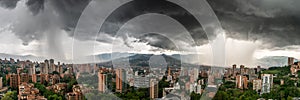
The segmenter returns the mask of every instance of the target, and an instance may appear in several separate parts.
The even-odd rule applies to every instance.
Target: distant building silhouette
[[[293,65],[294,63],[294,58],[292,57],[288,57],[288,65]]]

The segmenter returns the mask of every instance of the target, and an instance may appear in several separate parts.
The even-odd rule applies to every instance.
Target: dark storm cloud
[[[195,41],[196,45],[201,45],[209,42],[206,35],[200,24],[191,13],[187,11],[183,8],[180,6],[164,0],[137,0],[132,2],[131,2],[124,5],[115,10],[106,20],[106,21],[101,28],[100,32],[101,31],[108,34],[112,36],[115,36],[120,27],[125,23],[130,20],[140,15],[151,13],[156,13],[166,15],[174,19],[184,26],[190,34]],[[169,49],[174,50],[175,48],[171,41],[168,41],[163,37],[159,35],[155,35],[151,34],[153,35],[145,35],[141,37],[134,37],[140,39],[144,42],[148,42],[149,45],[165,49]],[[177,33],[173,33],[173,35],[181,35],[182,33],[178,31]],[[176,28],[172,28],[168,29],[166,28],[166,30],[177,30]],[[161,27],[168,27],[162,25]],[[141,26],[134,26],[136,28]],[[118,23],[116,24],[111,24],[113,23]],[[160,20],[162,19],[158,19],[156,20]],[[145,29],[148,27],[144,27]],[[147,22],[150,23],[152,22]],[[171,26],[173,25],[168,25]],[[155,40],[157,41],[152,41]]]
[[[89,0],[0,0],[0,2],[3,7],[12,9],[15,8],[17,3],[19,2],[19,4],[25,3],[26,7],[29,12],[26,12],[29,14],[22,14],[25,12],[21,12],[20,11],[21,15],[15,14],[20,17],[20,19],[16,19],[18,23],[14,23],[12,26],[12,30],[16,35],[22,39],[24,43],[22,44],[26,45],[33,40],[38,40],[42,38],[48,34],[54,34],[49,32],[55,31],[58,29],[62,29],[66,31],[72,36],[73,30],[76,25],[79,18],[86,5],[91,1]]]
[[[262,41],[264,45],[263,44],[262,48],[267,48],[282,47],[292,45],[300,45],[300,9],[298,9],[300,2],[299,0],[229,0],[207,0],[212,7],[220,21],[222,26],[225,30],[228,37],[244,40],[257,41]],[[118,19],[118,16],[122,16],[121,18],[129,18],[124,16],[131,16],[129,15],[148,13],[154,12],[166,14],[166,15],[176,17],[181,19],[188,23],[186,27],[192,30],[190,32],[197,45],[208,43],[207,37],[202,27],[196,24],[191,20],[185,20],[185,18],[192,19],[187,17],[193,16],[175,7],[167,8],[160,8],[160,2],[155,2],[159,4],[146,3],[151,6],[150,7],[143,5],[146,2],[137,2],[131,6],[126,8],[122,8],[121,12],[125,12],[128,8],[136,12],[127,13],[119,15],[118,14],[114,15],[108,24],[120,22],[123,19]],[[165,45],[169,43],[168,42],[160,41],[150,42],[149,45],[166,48],[171,46]],[[115,30],[108,26],[106,34],[111,32],[109,31]],[[156,36],[146,36],[149,37],[154,37],[151,39],[163,39]],[[142,13],[137,13],[140,11],[137,11],[142,9]],[[149,10],[152,6],[154,8],[149,11]],[[159,45],[163,45],[165,46],[157,46]],[[146,38],[141,38],[144,40]]]
[[[88,4],[91,0],[48,0],[51,1],[51,5],[53,5],[54,9],[60,14],[61,20],[64,24],[62,28],[68,31],[72,31],[76,26],[78,20],[81,14],[84,9]]]
[[[268,44],[262,47],[264,48],[282,47],[290,45],[300,45],[299,35],[300,31],[300,10],[297,8],[300,4],[300,0],[229,0],[231,1],[225,0],[208,0],[212,6],[218,17],[223,27],[227,32],[227,36],[243,40],[249,40],[254,41],[258,40],[263,42],[263,44]]]
[[[44,1],[46,0],[29,0],[26,2],[26,6],[27,5],[29,10],[34,14],[40,13],[38,12],[42,10],[43,10],[44,6]],[[0,0],[0,2],[1,6],[6,8],[13,9],[17,6],[17,3],[21,0]]]
[[[245,40],[250,40],[254,41],[259,40],[271,45],[264,46],[266,48],[277,47],[281,47],[289,45],[300,45],[300,34],[300,22],[299,18],[300,10],[297,6],[300,5],[300,0],[207,0],[217,15],[223,27],[227,32],[227,36],[234,38]],[[28,44],[31,40],[36,40],[44,36],[42,33],[49,34],[56,28],[62,29],[68,32],[69,36],[73,36],[73,31],[83,10],[90,1],[91,0],[27,0],[25,2],[29,11],[33,14],[30,16],[24,17],[24,20],[31,19],[33,20],[24,21],[25,25],[15,25],[15,34],[24,41],[24,44]],[[190,33],[196,43],[195,45],[201,45],[209,42],[202,27],[195,22],[190,14],[176,7],[165,4],[161,6],[163,2],[159,0],[153,2],[153,0],[137,0],[132,6],[122,8],[119,12],[128,9],[132,11],[128,13],[122,13],[114,15],[104,24],[103,32],[109,35],[104,35],[109,39],[98,39],[99,42],[109,42],[108,40],[115,36],[114,30],[117,30],[116,26],[119,27],[122,20],[131,18],[127,16],[133,16],[139,14],[144,14],[154,12],[168,15],[182,22],[190,31]],[[148,42],[149,45],[165,49],[175,49],[172,45],[171,41],[165,41],[163,37],[156,35],[149,35],[142,37],[134,37],[142,40],[136,42]],[[15,8],[19,0],[0,0],[0,2],[3,7],[11,9]],[[94,35],[85,34],[87,35],[77,37],[77,39],[84,40],[89,40],[94,39]],[[149,39],[158,40],[153,42]],[[182,33],[174,33],[174,35],[178,34]],[[128,46],[127,42],[123,42]],[[127,37],[123,39],[125,41]]]
[[[26,2],[26,6],[27,5],[29,10],[35,15],[37,14],[44,9],[44,4],[45,0],[29,0]]]
[[[44,48],[49,57],[54,58],[61,59],[65,59],[63,50],[62,41],[63,40],[61,37],[63,32],[61,31],[66,31],[72,37],[73,30],[82,11],[90,0],[22,0],[18,1],[14,0],[2,0],[1,3],[6,8],[18,8],[14,11],[15,13],[15,21],[11,23],[10,28],[13,33],[23,41],[22,45],[29,45],[31,41],[37,40],[45,43]],[[15,3],[21,6],[19,7],[14,7]],[[25,4],[25,9],[24,7]]]
[[[37,40],[41,38],[47,34],[54,34],[50,32],[57,32],[56,28],[62,29],[68,32],[69,36],[73,36],[73,31],[82,12],[87,5],[91,0],[29,0],[24,2],[28,9],[32,14],[32,19],[29,15],[28,18],[23,18],[24,20],[21,25],[17,24],[14,27],[14,31],[18,37],[19,37],[25,42],[22,44],[26,45],[33,40]],[[130,9],[132,11],[128,13],[121,13],[121,15],[112,15],[112,16],[107,23],[104,23],[105,28],[103,30],[104,33],[108,34],[109,38],[114,37],[116,33],[110,31],[114,31],[116,27],[120,27],[122,24],[119,23],[123,20],[131,17],[127,17],[127,16],[144,14],[154,12],[164,14],[172,17],[176,19],[187,26],[184,27],[188,28],[197,45],[200,45],[208,42],[207,38],[204,32],[199,23],[195,20],[191,14],[182,10],[177,7],[167,6],[160,3],[166,3],[159,0],[154,2],[152,1],[143,0],[141,1],[135,1],[133,5],[123,8],[119,12]],[[175,49],[171,46],[166,46],[168,45],[172,45],[167,43],[162,40],[156,41],[152,41],[148,40],[149,45],[161,48],[168,49]],[[87,35],[75,37],[80,40],[89,40],[94,39],[95,35],[85,34]],[[19,1],[11,0],[3,0],[2,4],[15,4]],[[152,36],[153,39],[163,39],[156,36]],[[134,37],[137,38],[143,39],[143,42],[147,40],[143,37]],[[130,45],[126,43],[127,37],[124,37],[125,45]],[[104,40],[108,41],[105,39],[98,39],[100,43]],[[148,38],[152,37],[150,35],[146,37]],[[181,33],[174,33],[174,35],[179,34]],[[14,8],[13,6],[9,8]],[[164,43],[165,45],[160,45]]]
[[[0,0],[1,7],[2,6],[6,8],[12,9],[16,7],[19,0]]]
[[[176,45],[170,40],[168,38],[158,34],[152,33],[151,33],[141,36],[139,42],[148,42],[148,45],[150,45],[164,49],[169,49],[174,50],[176,49]]]

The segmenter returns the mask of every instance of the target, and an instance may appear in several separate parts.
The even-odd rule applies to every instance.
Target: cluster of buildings
[[[55,64],[53,59],[47,60],[43,62],[39,63],[38,62],[24,61],[17,60],[16,62],[12,58],[9,60],[1,60],[0,58],[0,63],[3,65],[7,64],[17,66],[16,71],[14,73],[13,68],[9,67],[5,67],[5,71],[9,72],[9,73],[5,75],[6,80],[10,80],[9,81],[8,85],[13,89],[18,89],[19,92],[18,97],[19,100],[47,100],[46,98],[40,95],[40,91],[36,88],[34,88],[34,83],[46,84],[46,89],[49,90],[53,91],[55,93],[60,94],[66,96],[67,100],[83,100],[83,96],[82,93],[79,88],[74,85],[73,90],[72,92],[68,93],[67,92],[67,83],[65,83],[61,82],[62,78],[70,79],[71,78],[75,78],[74,75],[73,68],[73,64],[60,64],[60,61],[56,64]],[[1,89],[3,84],[2,81],[2,77],[0,77],[0,87]]]
[[[182,68],[184,69],[173,67],[167,67],[166,70],[157,70],[153,69],[149,70],[149,69],[142,68],[138,70],[134,71],[132,69],[120,68],[113,69],[107,68],[101,67],[103,68],[99,68],[98,75],[98,92],[104,93],[108,91],[109,84],[108,79],[108,75],[114,74],[115,76],[116,87],[115,92],[123,93],[127,90],[128,86],[140,87],[145,88],[149,88],[150,99],[154,99],[159,98],[159,88],[158,84],[160,80],[164,79],[164,81],[168,82],[169,86],[162,88],[163,92],[161,95],[166,99],[169,95],[176,95],[180,98],[185,98],[186,96],[190,96],[190,93],[202,94],[204,91],[204,86],[208,84],[212,88],[214,88],[214,91],[205,91],[207,92],[211,92],[211,97],[213,97],[217,90],[217,86],[222,83],[222,74],[225,72],[221,69],[212,69],[208,67],[198,68],[194,67],[188,68]]]
[[[127,85],[132,86],[149,86],[149,88],[150,98],[155,99],[153,98],[158,98],[158,79],[154,78],[146,77],[136,77],[134,78],[128,77],[128,71],[127,71],[124,69],[118,68],[113,70],[109,68],[100,68],[98,74],[98,91],[102,93],[108,92],[107,91],[108,84],[107,75],[110,74],[115,74],[116,77],[115,78],[116,85],[115,92],[122,93],[126,91],[128,87]]]
[[[246,77],[247,79],[248,80],[253,81],[251,80],[256,79],[258,78],[258,74],[261,70],[261,68],[262,67],[258,66],[255,68],[248,68],[243,65],[240,65],[240,68],[237,68],[237,65],[233,64],[235,65],[232,65],[232,68],[226,68],[225,71],[226,71],[224,75],[225,79],[229,80],[234,79],[238,79],[245,80]]]
[[[85,100],[83,99],[84,97],[84,96],[79,85],[73,85],[72,90],[72,92],[66,94],[68,95],[66,96],[67,98],[67,100]]]
[[[252,83],[252,89],[256,91],[261,94],[267,93],[271,93],[270,92],[274,84],[273,79],[277,77],[276,75],[270,74],[265,74],[261,72],[262,70],[263,69],[259,66],[258,66],[255,68],[247,68],[243,65],[240,65],[239,69],[238,67],[237,69],[237,65],[233,65],[232,68],[226,68],[225,71],[226,71],[224,75],[225,81],[231,81],[236,83],[236,88],[243,89],[250,89],[249,87],[249,83]],[[295,59],[291,57],[288,57],[288,61],[287,63],[289,67],[290,65],[290,72],[292,76],[298,77],[298,73],[297,73],[300,69],[300,62],[295,62]],[[284,80],[282,79],[280,79],[279,85],[284,85]],[[291,77],[292,80],[298,78]],[[296,86],[296,83],[295,84]]]
[[[54,63],[54,59],[46,60],[41,63],[28,61],[14,61],[14,59],[6,60],[0,60],[0,63],[15,64],[18,66],[16,73],[8,73],[5,78],[9,81],[9,86],[18,89],[18,99],[28,99],[45,100],[46,98],[40,95],[39,90],[34,87],[33,83],[49,84],[47,88],[55,93],[63,95],[69,100],[83,100],[83,94],[85,92],[80,85],[74,85],[71,92],[66,92],[68,84],[61,82],[62,78],[75,78],[79,77],[80,73],[91,73],[98,76],[98,86],[97,90],[102,93],[107,93],[111,84],[107,80],[114,80],[115,84],[115,92],[122,93],[126,92],[129,86],[149,88],[150,99],[154,99],[159,98],[159,81],[165,78],[165,81],[169,83],[169,87],[164,87],[162,95],[165,100],[170,95],[176,95],[181,99],[193,92],[199,94],[207,93],[208,97],[214,97],[218,87],[222,84],[224,78],[227,81],[231,81],[236,83],[236,88],[243,89],[249,89],[249,83],[252,83],[253,89],[254,90],[261,94],[268,93],[270,92],[273,85],[273,80],[274,76],[271,74],[259,74],[262,69],[259,65],[255,68],[248,68],[241,64],[238,69],[236,64],[231,67],[233,68],[225,68],[225,70],[221,68],[205,67],[189,67],[185,68],[169,67],[165,70],[157,69],[148,69],[143,67],[137,68],[114,68],[103,68],[105,67],[98,68],[96,64],[93,65],[89,64],[78,64],[78,65]],[[290,70],[293,75],[297,75],[297,71],[300,70],[300,63],[294,63],[294,58],[288,58],[288,63],[291,67]],[[3,88],[2,77],[0,77],[0,92]],[[9,71],[14,70],[8,67],[4,70]],[[114,79],[108,79],[112,76],[115,76]],[[280,84],[284,84],[283,79]],[[205,85],[208,89],[204,89]],[[75,77],[73,77],[75,73]]]
[[[113,74],[115,74],[115,80],[116,84],[115,92],[122,93],[126,91],[128,87],[128,86],[143,87],[149,87],[150,98],[158,98],[158,79],[156,78],[152,78],[149,76],[141,76],[137,73],[139,73],[137,70],[134,74],[132,69],[128,69],[128,70],[120,68],[113,69],[109,68],[100,68],[98,72],[98,91],[102,93],[108,92],[107,91],[108,86],[108,81],[107,76]],[[145,71],[141,71],[143,72],[147,72],[146,69]]]
[[[186,89],[184,90],[189,92],[187,93],[191,93],[194,92],[198,94],[201,94],[202,92],[202,85],[204,85],[204,79],[199,79],[199,76],[206,77],[208,77],[207,73],[208,74],[206,70],[201,71],[200,72],[198,68],[191,68],[189,69],[183,69],[182,68],[181,73],[183,76],[187,76],[184,78],[180,78],[179,82],[180,81],[184,83],[185,84],[180,84],[176,83],[174,87],[175,90]]]
[[[35,88],[34,89],[34,84],[30,83],[23,83],[19,85],[18,90],[19,91],[18,98],[20,100],[47,100],[45,97],[40,95],[39,89]]]
[[[260,79],[256,79],[252,81],[253,85],[253,90],[254,90],[261,94],[268,93],[270,93],[271,89],[273,86],[273,76],[274,78],[273,74],[262,74]]]
[[[234,64],[232,67],[233,68],[228,68],[226,69],[225,78],[226,81],[232,81],[236,83],[236,88],[243,89],[249,89],[249,85],[250,81],[253,85],[253,88],[251,88],[261,94],[265,93],[269,93],[273,85],[273,74],[260,74],[258,73],[262,70],[260,66],[258,66],[255,68],[247,68],[243,65],[240,65],[240,68],[237,68],[237,65]],[[261,75],[260,77],[258,76]]]

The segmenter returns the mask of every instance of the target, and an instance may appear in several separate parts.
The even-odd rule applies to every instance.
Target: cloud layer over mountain
[[[300,11],[297,7],[300,3],[298,0],[290,0],[286,1],[278,0],[250,0],[252,1],[244,0],[232,0],[228,1],[220,0],[208,0],[209,4],[210,4],[220,20],[222,25],[225,30],[228,37],[230,37],[245,40],[257,41],[258,40],[267,44],[263,46],[264,48],[283,47],[289,45],[296,45],[300,44],[299,35],[296,34],[299,32],[299,23]],[[27,8],[28,14],[19,14],[23,18],[19,18],[12,26],[12,31],[20,38],[24,41],[25,46],[33,40],[39,40],[43,36],[47,34],[54,34],[56,29],[62,29],[68,32],[71,37],[78,20],[82,12],[90,0],[17,0],[0,0],[2,7],[10,9],[14,9],[18,6],[22,6],[24,2]],[[154,5],[153,10],[159,10],[154,12],[162,12],[166,15],[185,18],[186,17],[191,16],[175,7],[166,9],[156,9],[161,2],[155,1],[159,3],[152,2],[148,2],[148,4]],[[207,43],[207,38],[201,27],[196,25],[190,20],[184,20],[190,23],[188,27],[190,27],[195,31],[192,36],[196,41],[196,45],[201,45]],[[137,10],[122,16],[125,18],[144,8],[139,5],[145,4],[142,2],[136,2],[132,7],[124,8],[125,9]],[[149,42],[149,45],[160,47],[164,47],[164,49],[171,49],[174,47],[166,48],[170,46],[163,44],[167,46],[157,46],[160,44],[165,42],[155,42],[155,43],[145,40],[145,37],[140,37],[145,41]],[[114,19],[109,22],[110,26],[117,25],[121,19]],[[77,38],[84,40],[92,39],[95,36],[90,36],[90,38],[88,33],[87,36],[79,37]],[[112,29],[105,29],[107,34],[114,36],[115,35],[108,32],[106,30],[114,30]],[[147,37],[154,36],[153,38],[158,38],[158,36],[151,35],[147,35]],[[181,33],[173,33],[177,35]],[[105,4],[105,1],[101,2]],[[23,11],[22,13],[27,13]]]
[[[209,43],[208,38],[200,24],[195,21],[192,15],[176,6],[169,4],[160,0],[136,0],[132,5],[123,7],[120,11],[113,13],[111,18],[107,19],[105,26],[102,31],[103,35],[95,39],[95,33],[91,34],[81,34],[80,36],[76,36],[75,39],[79,41],[94,41],[98,42],[102,45],[111,43],[112,41],[122,43],[129,48],[133,47],[131,43],[144,43],[149,46],[153,47],[152,51],[178,50],[177,45],[179,45],[188,50],[192,47],[200,47]],[[244,41],[250,41],[256,45],[252,47],[257,47],[257,49],[266,49],[271,51],[280,50],[293,51],[299,48],[300,42],[299,38],[300,26],[300,9],[298,9],[300,2],[299,0],[207,0],[215,12],[228,38]],[[35,42],[42,42],[46,44],[47,55],[56,56],[63,58],[63,54],[67,51],[60,49],[65,47],[60,43],[66,41],[62,34],[67,34],[68,38],[72,38],[74,35],[74,30],[81,15],[86,6],[90,3],[106,3],[106,0],[97,1],[85,0],[0,0],[0,6],[2,7],[0,10],[1,17],[0,18],[0,32],[7,31],[13,34],[21,40],[23,45],[27,46]],[[132,27],[127,27],[126,33],[122,35],[118,35],[116,31],[119,28],[129,19],[133,16],[150,13],[154,13],[154,12],[170,16],[183,24],[187,30],[190,30],[192,39],[196,43],[193,43],[178,39],[180,44],[175,43],[166,36],[152,32],[148,34],[139,35],[140,29],[149,29],[145,26],[131,23]],[[167,30],[172,30],[165,34],[170,34],[175,37],[185,37],[180,29],[173,24],[171,25],[156,25],[157,29],[164,28]],[[244,55],[251,56],[255,52],[256,48],[250,48],[251,53],[248,52]],[[99,24],[96,18],[91,20],[95,25]],[[155,18],[153,17],[158,22],[165,22],[159,17]],[[94,8],[104,9],[104,6],[97,6]],[[122,12],[130,9],[131,13],[122,13]],[[137,21],[142,23],[143,19]],[[237,48],[234,44],[230,46]],[[135,41],[130,41],[132,37]]]

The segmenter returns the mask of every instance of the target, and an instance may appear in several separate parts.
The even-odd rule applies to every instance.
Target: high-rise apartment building
[[[104,93],[106,90],[106,82],[107,80],[106,77],[107,79],[106,74],[103,74],[103,70],[99,69],[101,70],[98,72],[98,91]]]
[[[236,78],[236,87],[240,89],[247,89],[248,87],[248,78],[245,76],[241,75],[237,75]]]
[[[245,74],[245,66],[244,65],[240,65],[240,74],[243,75]]]
[[[47,60],[44,61],[44,67],[43,65],[44,69],[43,67],[43,73],[48,74],[49,72],[49,61]]]
[[[260,79],[254,79],[253,82],[253,90],[257,91],[261,90],[262,86],[262,80]]]
[[[235,64],[231,67],[233,67],[232,70],[233,77],[237,76],[236,75],[236,64]]]
[[[126,82],[125,84],[126,80],[126,74],[125,70],[121,69],[117,69],[115,70],[116,74],[116,92],[120,92],[120,93],[124,91],[125,88],[126,90]]]
[[[263,74],[261,75],[262,83],[262,87],[261,94],[266,93],[270,93],[270,91],[273,85],[273,75],[271,74]]]
[[[257,68],[255,68],[255,74],[258,74],[261,70],[261,66],[257,66]]]
[[[10,87],[17,88],[18,86],[18,75],[13,73],[14,74],[8,74],[10,81]]]
[[[3,87],[3,80],[2,82],[3,78],[4,77],[0,77],[0,89],[4,88]]]
[[[19,85],[23,83],[28,83],[30,79],[28,74],[26,73],[22,73],[18,75],[18,85]]]
[[[199,75],[199,70],[196,68],[195,67],[193,71],[194,75],[193,73],[194,77],[193,83],[194,82],[196,81],[197,82]]]
[[[56,68],[54,67],[56,67],[54,63],[54,59],[50,59],[49,69],[49,73],[53,73],[51,72],[55,71]]]
[[[157,79],[151,78],[150,81],[150,90],[149,88],[150,92],[150,99],[153,99],[158,98],[158,83]]]
[[[32,73],[30,74],[36,74],[36,64],[33,64],[32,67]]]

